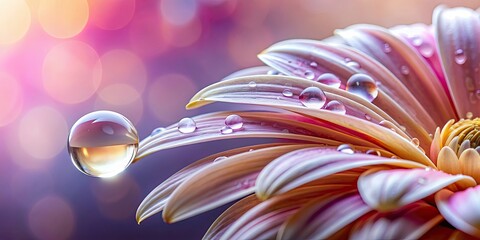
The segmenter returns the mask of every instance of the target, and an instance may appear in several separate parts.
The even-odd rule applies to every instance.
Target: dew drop
[[[420,143],[420,142],[417,138],[413,138],[412,137],[411,142],[415,147],[418,147]]]
[[[419,36],[414,36],[411,41],[412,41],[412,45],[416,46],[417,47],[423,44],[423,41],[421,37]]]
[[[163,127],[160,127],[155,129],[151,132],[150,136],[154,136],[163,132],[167,129]]]
[[[346,109],[343,103],[339,101],[335,100],[332,100],[326,104],[325,109],[333,112],[341,114],[345,114],[346,113]]]
[[[194,120],[190,118],[182,118],[178,123],[177,129],[182,133],[191,133],[195,131],[196,129],[196,124]]]
[[[223,126],[220,130],[221,134],[229,134],[233,133],[233,129],[227,126]]]
[[[390,53],[392,50],[391,46],[387,43],[384,43],[383,49],[385,53]]]
[[[267,75],[278,75],[281,73],[279,71],[275,70],[269,70],[267,73]]]
[[[330,86],[335,88],[339,88],[341,85],[341,81],[336,75],[329,73],[323,73],[325,74],[321,74],[317,79],[317,82]]]
[[[455,52],[455,56],[454,58],[456,63],[460,65],[464,64],[465,63],[467,58],[465,52],[461,49],[457,49]]]
[[[213,162],[216,163],[226,159],[228,158],[225,156],[220,156],[216,158],[215,158]]]
[[[293,96],[293,92],[289,89],[285,89],[282,91],[282,95],[286,97],[291,97]]]
[[[423,185],[427,183],[427,179],[423,177],[419,177],[421,178],[418,178],[417,183],[421,185]]]
[[[400,67],[400,72],[404,75],[408,75],[410,72],[409,68],[407,67],[409,66],[403,65]]]
[[[109,111],[97,111],[85,115],[78,120],[71,128],[68,139],[68,148],[71,159],[76,168],[81,172],[87,175],[98,177],[112,177],[125,170],[131,163],[136,155],[139,141],[137,132],[132,123],[125,117],[117,113]]]
[[[383,127],[387,128],[395,132],[395,125],[391,122],[387,120],[383,120],[379,122],[379,125]]]
[[[313,61],[314,62],[312,62],[309,64],[310,66],[315,68],[319,66],[318,65],[317,63]]]
[[[372,119],[370,115],[366,114],[365,113],[364,118],[369,121]]]
[[[310,80],[313,80],[315,77],[315,75],[312,71],[308,70],[307,71],[306,70],[304,74],[305,78],[306,78]]]
[[[308,87],[301,92],[299,96],[299,99],[303,105],[309,108],[320,109],[325,105],[326,100],[326,96],[324,92],[320,89],[317,87]]]
[[[344,58],[345,63],[349,63],[348,62],[352,61],[351,58],[345,57],[347,58]]]
[[[257,86],[256,82],[252,81],[248,83],[248,86],[251,88],[255,88]]]
[[[336,150],[340,152],[349,154],[353,154],[354,152],[353,148],[348,144],[341,144],[343,145],[339,145]]]
[[[434,53],[434,49],[431,44],[427,43],[423,43],[419,48],[419,51],[422,56],[426,58],[428,58],[432,57]]]
[[[361,97],[370,102],[371,102],[376,98],[378,94],[378,90],[375,81],[369,76],[365,74],[358,73],[353,75],[352,75],[347,82],[346,86],[346,90],[349,92]]]
[[[371,150],[367,150],[365,153],[370,155],[381,156],[381,154],[378,150],[370,149]]]
[[[234,130],[237,130],[242,128],[243,126],[243,119],[239,115],[233,114],[228,116],[227,116],[225,120],[225,125]]]
[[[472,119],[473,115],[473,113],[471,112],[467,112],[466,115],[467,120],[468,119]]]
[[[432,171],[432,168],[431,167],[427,167],[423,170],[428,171]]]
[[[358,62],[354,61],[350,61],[346,63],[347,66],[357,69],[357,70],[361,68],[360,64]]]

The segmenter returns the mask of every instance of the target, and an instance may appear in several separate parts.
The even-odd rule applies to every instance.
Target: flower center
[[[459,157],[462,153],[462,152],[469,148],[473,148],[478,151],[480,151],[480,118],[476,118],[474,119],[463,119],[455,123],[449,127],[449,132],[448,137],[444,145],[447,145],[453,149]]]

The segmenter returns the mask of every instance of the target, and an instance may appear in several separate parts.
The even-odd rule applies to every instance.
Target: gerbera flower
[[[177,222],[238,199],[214,222],[204,237],[208,239],[317,239],[332,238],[377,239],[456,238],[480,237],[480,154],[480,64],[480,18],[478,12],[463,8],[448,9],[440,7],[435,10],[432,27],[419,24],[388,29],[369,25],[358,25],[336,31],[334,37],[322,41],[306,40],[292,40],[276,43],[258,56],[267,66],[242,70],[202,90],[193,97],[187,108],[195,108],[214,102],[245,104],[268,107],[255,111],[218,112],[185,119],[144,139],[140,144],[136,160],[160,150],[202,142],[235,138],[280,138],[288,141],[237,148],[201,159],[181,170],[154,189],[139,206],[137,213],[138,223],[163,210],[163,219],[169,223]]]

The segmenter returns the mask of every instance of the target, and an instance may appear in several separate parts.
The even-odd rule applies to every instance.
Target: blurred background
[[[90,0],[0,0],[0,157],[0,239],[200,239],[210,224],[227,206],[172,225],[163,223],[159,214],[138,225],[135,221],[135,211],[142,199],[157,185],[176,171],[197,159],[241,143],[229,141],[192,146],[160,152],[132,165],[123,173],[112,179],[99,179],[85,176],[72,165],[66,149],[66,142],[69,129],[78,118],[91,111],[105,109],[116,111],[128,117],[135,125],[142,139],[147,136],[154,128],[172,124],[180,118],[223,108],[217,104],[195,111],[184,111],[184,106],[195,92],[236,70],[261,64],[255,55],[277,41],[293,38],[322,39],[332,34],[333,30],[357,23],[370,23],[387,27],[418,22],[430,24],[432,11],[438,4],[478,8],[480,3],[471,0],[433,1],[403,0],[399,1],[355,0],[299,0],[295,1],[275,0]]]

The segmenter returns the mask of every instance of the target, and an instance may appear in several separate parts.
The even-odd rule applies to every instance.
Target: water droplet
[[[370,115],[366,114],[365,113],[364,118],[369,121],[372,119]]]
[[[350,61],[346,63],[347,66],[357,69],[357,70],[361,68],[360,64],[358,62],[354,61]]]
[[[385,53],[390,53],[392,50],[391,46],[387,43],[384,43],[383,49]]]
[[[353,154],[354,152],[353,148],[348,144],[341,144],[343,145],[339,145],[336,150],[340,152],[349,154]]]
[[[465,63],[467,58],[466,55],[462,49],[457,49],[455,52],[455,56],[454,58],[456,63],[460,65]]]
[[[317,79],[317,82],[336,88],[339,88],[341,85],[341,81],[336,75],[329,73],[323,73],[325,74],[321,74]]]
[[[304,74],[305,78],[306,78],[310,80],[313,80],[315,77],[315,75],[312,71],[308,70],[307,71],[306,70]]]
[[[425,43],[421,45],[418,50],[419,50],[420,54],[426,58],[428,58],[432,57],[434,53],[434,49],[431,44],[427,43]]]
[[[473,113],[471,112],[467,112],[466,115],[467,120],[468,119],[472,119],[473,115]]]
[[[341,114],[345,114],[346,113],[346,109],[343,103],[339,101],[335,100],[331,100],[333,101],[328,102],[326,106],[325,105],[325,109],[333,112]]]
[[[225,121],[225,125],[234,130],[237,130],[242,128],[243,126],[243,119],[239,115],[233,114],[226,117]]]
[[[381,154],[378,150],[370,149],[371,150],[367,150],[365,153],[370,155],[381,156]]]
[[[269,70],[267,73],[267,75],[278,75],[281,73],[279,71],[275,70]]]
[[[316,62],[311,62],[309,65],[312,67],[316,68],[318,65]]]
[[[251,88],[255,88],[257,86],[256,82],[252,81],[248,83],[248,86]]]
[[[379,125],[389,129],[395,132],[395,125],[391,122],[387,120],[383,120],[379,122]]]
[[[215,158],[213,162],[216,163],[223,160],[227,159],[227,157],[225,156],[220,156],[216,158]]]
[[[417,183],[421,185],[423,185],[427,183],[427,179],[423,177],[419,177],[421,178],[418,178]]]
[[[326,96],[324,92],[320,89],[317,87],[308,87],[301,92],[299,96],[299,99],[303,105],[309,108],[320,109],[323,107],[326,101]]]
[[[365,74],[364,74],[359,73],[352,75],[347,82],[346,87],[347,91],[363,98],[370,102],[371,102],[376,98],[378,94],[378,90],[375,81],[369,76]]]
[[[412,45],[416,46],[417,47],[421,45],[422,45],[423,41],[421,37],[419,36],[415,36],[410,40],[412,41]]]
[[[427,171],[431,171],[433,169],[431,167],[427,167],[423,170]]]
[[[223,126],[220,130],[221,134],[229,134],[233,133],[233,129],[227,126]]]
[[[97,111],[88,114],[82,117],[72,126],[68,139],[68,149],[73,163],[78,170],[87,175],[98,177],[111,177],[125,170],[131,163],[135,157],[138,147],[138,134],[132,123],[125,117],[117,113],[109,111]]]
[[[289,133],[291,132],[287,129],[283,129],[282,132],[285,133]]]
[[[411,142],[415,147],[418,147],[420,143],[420,142],[417,138],[413,138],[412,137]]]
[[[401,73],[404,75],[408,75],[410,72],[408,66],[404,65],[403,64],[400,68]]]
[[[195,131],[196,129],[196,124],[194,120],[190,118],[182,118],[178,123],[177,129],[182,133],[191,133]]]
[[[167,129],[163,127],[159,127],[159,128],[154,129],[150,135],[150,136],[154,136],[161,133],[162,132],[163,132]]]
[[[249,149],[249,152],[256,151],[253,149]]]
[[[345,57],[347,58],[344,58],[345,63],[349,63],[348,62],[352,61],[351,58]]]
[[[289,89],[285,89],[282,91],[282,95],[286,97],[292,97],[293,95],[292,91]]]

